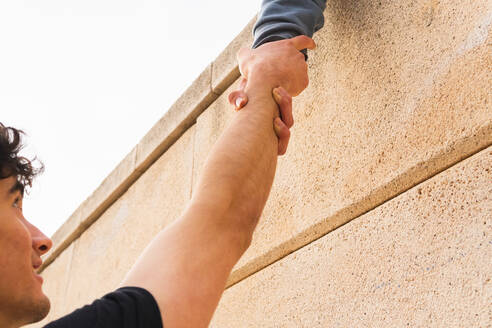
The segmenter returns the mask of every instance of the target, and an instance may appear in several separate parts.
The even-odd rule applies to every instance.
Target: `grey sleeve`
[[[262,6],[256,23],[253,30],[254,36],[253,48],[256,48],[265,43],[278,40],[287,39],[300,35],[306,35],[310,37],[324,25],[324,19],[323,12],[326,6],[326,0],[262,0]]]

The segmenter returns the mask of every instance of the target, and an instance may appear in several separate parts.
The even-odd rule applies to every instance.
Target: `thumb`
[[[300,36],[295,37],[288,40],[297,50],[309,49],[312,50],[316,48],[316,45],[313,39],[304,35],[300,35]]]

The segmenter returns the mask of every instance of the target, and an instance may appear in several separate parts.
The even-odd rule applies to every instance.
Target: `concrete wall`
[[[492,106],[492,32],[492,2],[488,0],[460,1],[364,1],[328,0],[325,28],[315,36],[319,50],[310,53],[310,87],[294,101],[295,124],[288,153],[280,159],[274,186],[251,246],[232,272],[227,289],[212,322],[212,327],[238,327],[457,326],[492,326],[492,226]],[[251,23],[201,75],[104,182],[75,212],[53,237],[56,246],[46,257],[42,273],[45,278],[45,290],[52,300],[53,310],[43,323],[58,317],[114,289],[154,235],[179,216],[189,198],[207,155],[233,113],[227,102],[227,94],[237,86],[238,71],[234,60],[239,46],[251,44]]]

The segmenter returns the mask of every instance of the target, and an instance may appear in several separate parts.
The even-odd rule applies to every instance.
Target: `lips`
[[[33,274],[38,281],[42,284],[43,282],[43,278],[35,272],[33,270]]]
[[[42,264],[42,260],[39,258],[35,259],[32,264],[33,270],[33,274],[38,281],[42,284],[43,283],[43,279],[40,275],[36,273],[36,271]]]

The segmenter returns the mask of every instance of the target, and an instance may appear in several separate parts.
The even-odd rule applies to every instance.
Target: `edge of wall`
[[[236,54],[241,47],[251,45],[253,40],[251,31],[256,20],[256,16],[246,26],[220,54],[213,62],[208,65],[205,69],[165,113],[162,117],[104,180],[99,186],[74,212],[52,236],[54,247],[45,255],[42,266],[38,270],[39,274],[58,257],[63,251],[98,219],[151,165],[193,125],[200,114],[205,110],[231,85],[241,76],[236,61]]]
[[[254,23],[254,18],[243,30],[201,74],[155,125],[92,194],[79,207],[53,236],[55,246],[44,258],[44,263],[38,271],[42,272],[52,262],[93,223],[173,144],[180,138],[183,133],[195,123],[199,115],[203,112],[240,77],[236,62],[235,55],[241,46],[249,46],[252,41],[251,30]],[[470,156],[492,145],[492,120],[487,120],[470,136],[455,141],[439,152],[411,167],[393,180],[338,212],[327,216],[317,224],[300,233],[295,240],[290,240],[275,248],[258,258],[246,263],[232,272],[227,283],[228,287],[284,257],[290,253],[306,245],[355,218],[380,205]]]

